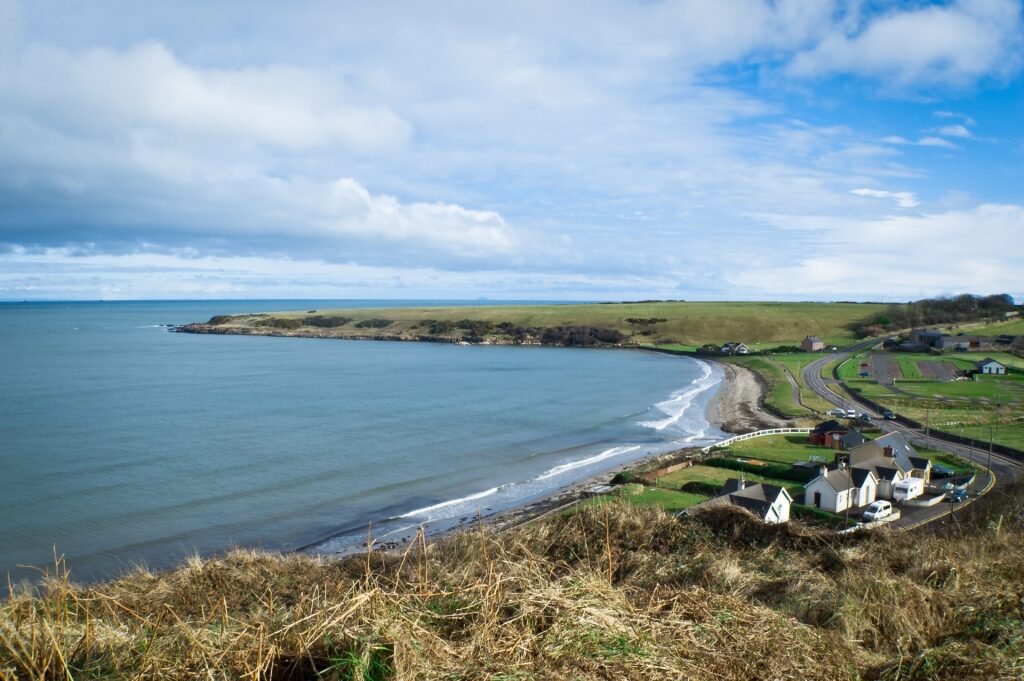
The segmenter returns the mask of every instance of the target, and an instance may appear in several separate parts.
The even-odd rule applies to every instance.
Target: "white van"
[[[924,492],[924,480],[920,478],[906,478],[895,483],[893,487],[893,498],[897,501],[903,501],[913,499],[921,496]]]
[[[854,419],[857,418],[857,413],[855,409],[847,409],[846,413],[846,417],[850,419]]]
[[[889,516],[894,512],[892,506],[889,501],[877,500],[869,505],[862,515],[862,519],[866,522],[876,521]]]

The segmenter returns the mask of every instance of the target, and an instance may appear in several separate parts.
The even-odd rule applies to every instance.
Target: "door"
[[[815,491],[813,499],[813,506],[816,508],[820,508],[821,504],[821,491]]]

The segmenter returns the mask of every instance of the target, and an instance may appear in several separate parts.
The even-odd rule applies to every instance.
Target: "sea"
[[[481,301],[229,300],[221,301],[0,303],[0,574],[15,584],[34,581],[61,556],[76,580],[88,583],[143,567],[162,570],[195,555],[209,556],[238,546],[333,555],[364,548],[369,536],[375,545],[403,544],[422,528],[431,536],[543,499],[576,482],[614,471],[642,457],[725,437],[705,417],[706,407],[723,378],[717,366],[694,359],[632,350],[604,350],[182,334],[167,327],[225,314],[259,311],[464,304],[481,305]]]

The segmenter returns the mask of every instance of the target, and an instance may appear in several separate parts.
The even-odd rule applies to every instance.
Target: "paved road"
[[[1005,486],[1024,477],[1024,471],[1020,462],[985,450],[952,443],[926,436],[923,431],[882,419],[881,415],[843,391],[843,397],[829,389],[828,385],[839,383],[834,378],[825,379],[820,376],[825,365],[838,359],[844,359],[857,352],[877,344],[877,340],[868,340],[856,344],[842,351],[825,356],[805,367],[803,373],[804,382],[812,390],[824,399],[845,409],[852,408],[870,415],[883,432],[901,432],[917,445],[926,443],[929,447],[944,451],[989,467],[996,477],[996,485]],[[906,528],[913,527],[950,514],[950,504],[944,503],[932,508],[921,508],[903,507],[901,519],[893,524]],[[987,474],[981,474],[969,490],[972,495],[988,487],[989,481]]]

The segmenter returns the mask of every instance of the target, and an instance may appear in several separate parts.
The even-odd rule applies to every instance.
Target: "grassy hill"
[[[403,553],[359,555],[339,562],[237,551],[215,560],[195,560],[165,575],[140,572],[88,589],[71,586],[59,571],[43,596],[16,595],[0,605],[0,679],[242,678],[251,679],[724,679],[917,679],[1022,678],[1024,656],[1024,492],[1013,490],[987,496],[960,512],[956,524],[912,533],[875,532],[842,538],[799,525],[763,526],[744,511],[723,508],[700,519],[681,521],[654,509],[605,504],[558,515],[501,534],[482,529],[431,544],[418,542]]]
[[[797,344],[807,335],[818,335],[827,343],[844,344],[854,340],[853,327],[887,310],[888,305],[843,303],[698,302],[635,303],[522,306],[445,307],[317,310],[215,317],[209,324],[195,325],[184,330],[218,333],[253,333],[353,338],[382,338],[416,340],[489,340],[497,342],[543,342],[547,331],[565,327],[609,330],[622,336],[614,341],[599,337],[594,344],[679,344],[685,346],[741,341],[754,348]],[[549,344],[587,344],[554,342]]]

